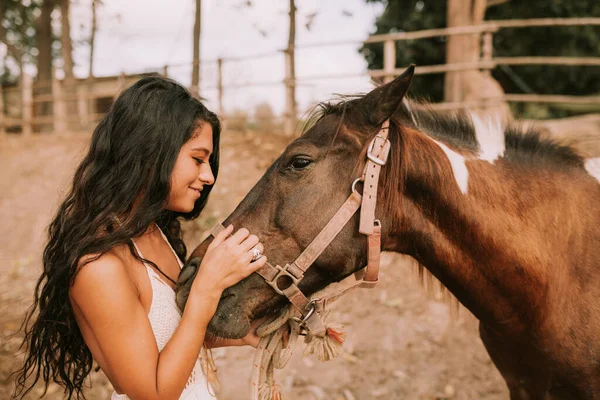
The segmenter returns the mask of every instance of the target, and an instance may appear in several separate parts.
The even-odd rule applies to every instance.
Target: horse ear
[[[412,63],[403,73],[392,81],[384,85],[378,87],[367,94],[363,99],[366,107],[370,110],[371,120],[372,125],[379,125],[392,116],[399,107],[411,84],[416,66]]]

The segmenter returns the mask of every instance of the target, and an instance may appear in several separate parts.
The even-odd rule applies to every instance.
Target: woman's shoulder
[[[103,270],[112,271],[110,270],[125,268],[127,261],[125,250],[129,248],[124,244],[120,244],[101,254],[99,253],[93,253],[85,255],[78,260],[78,275],[85,272],[88,274],[91,273],[97,273]]]
[[[83,294],[98,290],[101,286],[108,290],[127,287],[136,288],[129,271],[131,263],[130,257],[126,256],[129,250],[125,244],[116,246],[112,249],[102,254],[89,254],[82,257],[78,263],[78,270],[71,287],[71,294],[76,296],[79,292]]]

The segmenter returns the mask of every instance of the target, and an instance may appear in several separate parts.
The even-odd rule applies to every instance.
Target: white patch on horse
[[[463,194],[467,193],[468,186],[469,172],[466,166],[466,159],[461,155],[457,153],[444,144],[433,139],[432,139],[444,152],[449,160],[453,171],[454,176],[459,188]]]
[[[505,139],[504,128],[500,119],[489,117],[485,121],[477,115],[471,112],[471,116],[476,136],[480,149],[479,158],[493,164],[495,160],[503,156],[505,152]]]
[[[585,160],[585,168],[589,174],[599,181],[600,183],[600,157],[596,158],[592,158]]]

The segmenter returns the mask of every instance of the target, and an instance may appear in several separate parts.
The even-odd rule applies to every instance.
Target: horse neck
[[[519,196],[521,186],[536,182],[535,175],[520,175],[518,181],[511,176],[511,171],[505,164],[478,160],[467,161],[461,166],[461,156],[422,132],[407,129],[402,135],[403,147],[401,157],[406,169],[401,204],[401,222],[393,225],[400,228],[390,234],[385,250],[409,254],[436,277],[479,319],[502,328],[521,331],[536,319],[537,305],[544,301],[546,274],[541,268],[551,252],[544,249],[554,240],[545,233],[555,231],[543,225],[549,223],[530,200]],[[552,195],[556,199],[560,198],[559,183],[550,182],[547,187],[527,188],[538,199]]]

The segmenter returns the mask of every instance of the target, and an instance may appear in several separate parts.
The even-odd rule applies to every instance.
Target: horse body
[[[414,141],[407,176],[400,223],[394,223],[384,250],[409,254],[439,279],[481,322],[481,337],[492,359],[505,378],[515,399],[543,399],[553,391],[563,398],[593,398],[600,395],[600,323],[598,319],[600,287],[600,225],[600,184],[582,168],[564,168],[564,162],[548,165],[549,154],[541,154],[525,160],[511,160],[510,155],[493,163],[476,159],[466,162],[469,173],[467,195],[461,192],[454,173],[441,148],[426,144],[429,138],[421,132],[410,130],[405,133],[405,141]]]
[[[365,145],[385,119],[390,119],[391,162],[382,169],[376,214],[382,221],[383,250],[411,255],[480,320],[481,339],[509,387],[512,399],[600,399],[600,182],[585,169],[585,161],[571,149],[548,142],[531,133],[517,132],[459,114],[449,118],[426,110],[411,109],[403,99],[412,78],[411,69],[391,83],[380,87],[363,97],[328,106],[312,128],[291,144],[277,160],[224,223],[246,228],[259,236],[271,263],[283,265],[299,256],[348,196],[349,186],[364,166]],[[223,337],[240,337],[247,333],[252,319],[276,313],[287,302],[255,274],[225,291],[208,331]],[[360,269],[366,262],[366,238],[358,232],[358,218],[353,218],[307,272],[299,287],[307,295]],[[195,271],[183,270],[177,300],[183,305]],[[202,257],[210,239],[195,249],[191,257]]]

